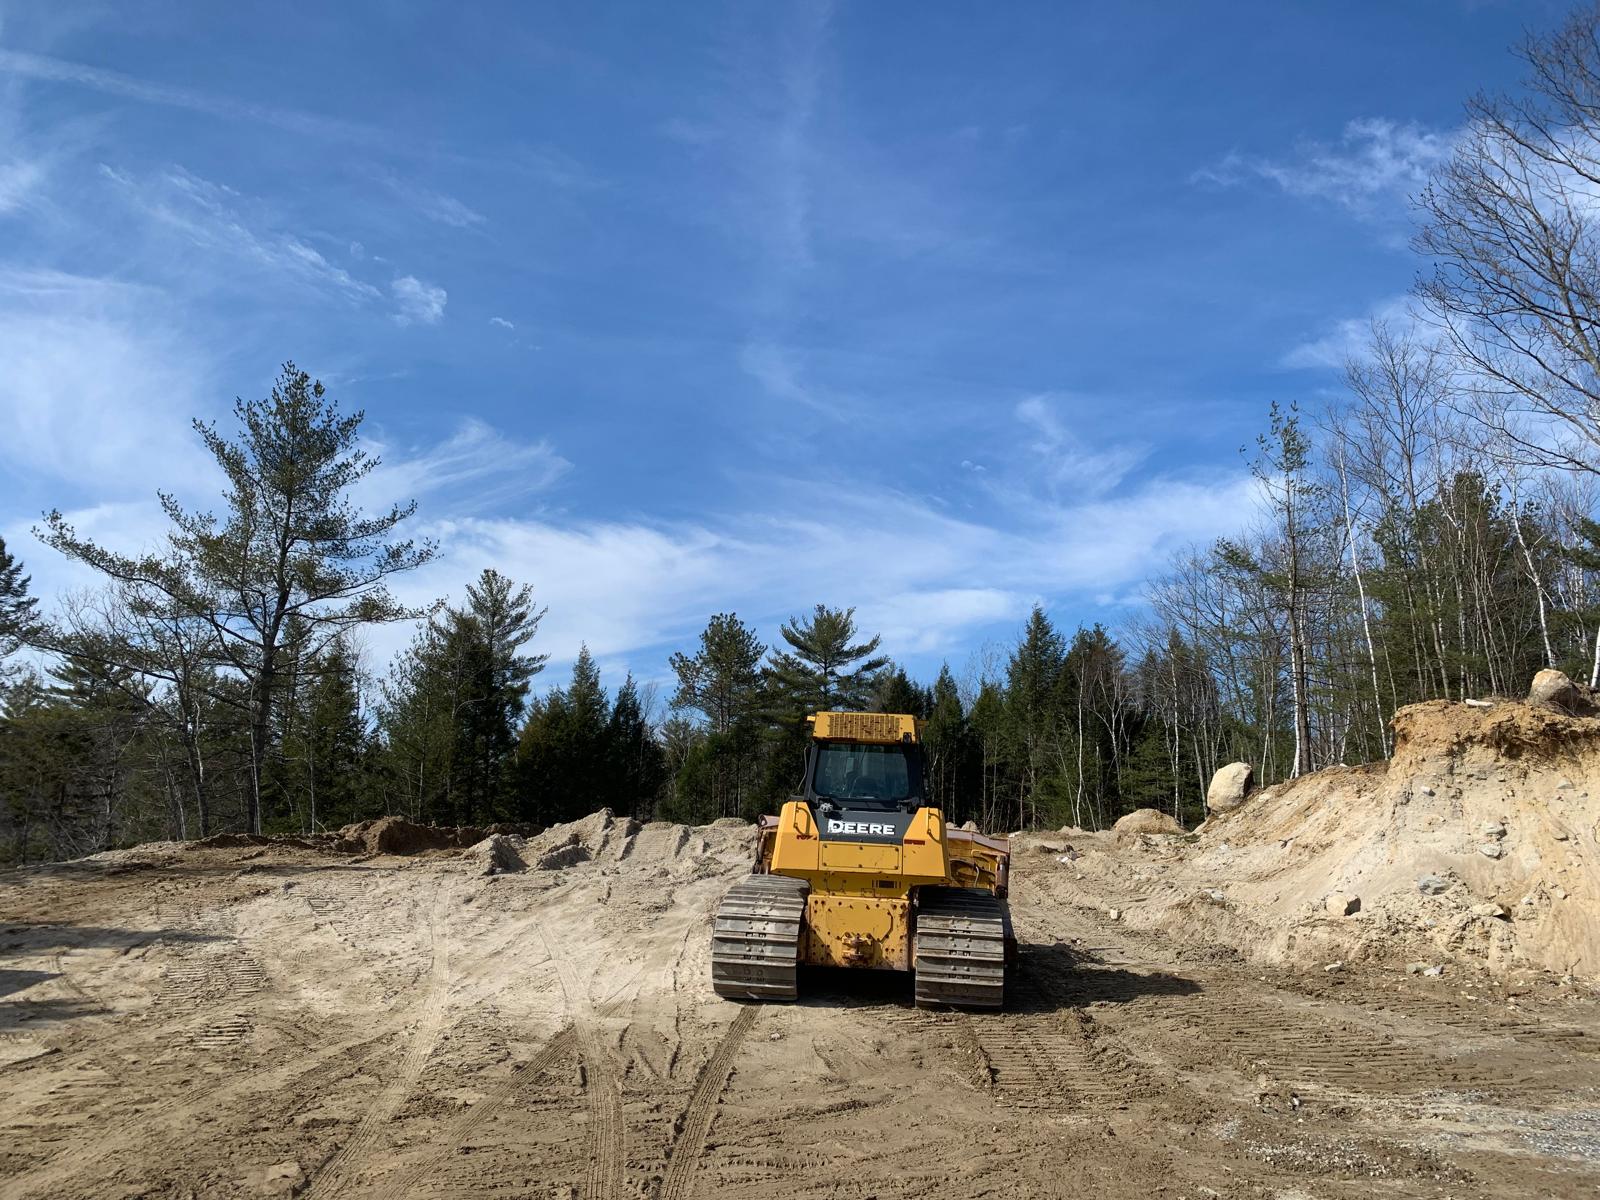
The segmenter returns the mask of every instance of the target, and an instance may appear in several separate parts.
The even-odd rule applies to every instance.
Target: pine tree
[[[370,516],[353,506],[348,495],[379,463],[358,446],[363,413],[343,414],[309,375],[287,362],[266,400],[237,402],[238,439],[230,441],[212,424],[196,420],[193,427],[227,479],[226,518],[184,509],[170,493],[158,494],[170,527],[167,553],[129,556],[80,537],[59,511],[47,515],[45,539],[54,548],[120,582],[155,594],[175,611],[204,619],[216,629],[221,665],[244,682],[250,733],[250,785],[246,798],[246,826],[255,833],[262,828],[261,800],[276,702],[284,680],[283,637],[291,617],[304,622],[319,643],[366,623],[412,619],[423,614],[401,605],[386,588],[388,577],[422,566],[434,556],[433,544],[387,540],[416,509],[413,501]]]
[[[522,778],[523,816],[525,820],[556,821],[575,819],[612,800],[615,781],[609,756],[612,708],[601,683],[598,667],[585,644],[575,662],[569,687],[554,689],[532,707],[519,739],[518,762]]]
[[[777,690],[791,720],[810,711],[833,709],[858,710],[870,705],[876,674],[889,663],[887,656],[874,656],[882,638],[875,636],[859,644],[852,641],[857,635],[853,609],[832,609],[818,603],[809,619],[793,618],[780,627],[781,636],[792,650],[773,653],[771,671]]]
[[[693,657],[675,652],[668,661],[679,682],[671,702],[674,708],[697,710],[705,716],[710,731],[722,735],[753,716],[760,701],[760,663],[767,650],[750,627],[741,622],[735,613],[713,615],[700,636],[700,648]]]
[[[5,662],[33,633],[37,625],[37,599],[28,595],[30,577],[22,574],[22,564],[7,550],[3,537],[0,537],[0,687],[7,679]]]
[[[1051,761],[1052,740],[1057,733],[1060,711],[1057,690],[1065,655],[1063,640],[1039,605],[1033,607],[1022,640],[1008,662],[1005,695],[1007,726],[1014,760],[1020,771],[1017,781],[1017,827],[1028,828],[1034,817],[1041,783],[1058,764]]]
[[[620,688],[611,710],[606,737],[607,759],[611,778],[609,807],[617,812],[637,817],[652,813],[665,776],[664,755],[646,718],[635,681],[630,673]]]
[[[906,714],[921,718],[926,717],[930,704],[929,692],[915,684],[901,667],[896,667],[882,671],[878,678],[872,703],[874,709],[881,712]]]
[[[961,822],[976,816],[977,810],[971,755],[970,736],[956,683],[948,664],[943,664],[933,686],[924,737],[927,766],[927,790],[930,801],[941,809],[950,820]]]

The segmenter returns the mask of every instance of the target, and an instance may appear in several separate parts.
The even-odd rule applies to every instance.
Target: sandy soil
[[[1394,970],[1271,971],[1226,950],[1111,918],[1144,899],[1124,886],[1155,852],[1105,836],[1088,853],[1129,865],[1090,874],[1029,843],[1013,870],[1015,926],[1023,947],[1012,1012],[997,1016],[918,1013],[901,977],[809,976],[797,1005],[745,1005],[718,1000],[708,986],[709,911],[749,858],[747,828],[631,827],[600,816],[524,848],[544,868],[485,877],[483,855],[341,856],[288,847],[150,848],[0,877],[0,1197],[456,1196],[727,1197],[1343,1197],[1589,1196],[1600,1187],[1600,1010],[1579,988],[1416,978]]]

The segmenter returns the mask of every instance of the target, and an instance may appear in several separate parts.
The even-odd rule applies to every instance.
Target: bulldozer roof
[[[919,722],[914,716],[901,714],[823,711],[806,718],[812,726],[812,736],[819,740],[845,740],[859,742],[894,744],[919,742]]]

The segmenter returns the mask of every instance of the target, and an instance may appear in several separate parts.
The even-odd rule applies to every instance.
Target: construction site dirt
[[[1125,919],[1146,898],[1109,889],[1129,871],[1080,872],[1081,861],[1150,861],[1150,845],[1110,834],[1018,839],[1011,898],[1021,956],[1004,1013],[920,1012],[903,974],[807,975],[795,1004],[719,1000],[709,986],[708,914],[749,863],[749,825],[637,825],[602,814],[524,843],[398,855],[335,854],[294,845],[152,846],[0,876],[0,1196],[17,1197],[385,1196],[790,1197],[1528,1197],[1593,1195],[1600,1181],[1600,1008],[1586,987],[1549,976],[1531,981],[1455,968],[1432,976],[1382,964],[1265,966],[1242,951]]]

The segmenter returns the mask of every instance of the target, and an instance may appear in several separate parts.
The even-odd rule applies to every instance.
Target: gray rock
[[[1534,676],[1527,699],[1530,704],[1537,705],[1566,715],[1581,716],[1593,715],[1596,707],[1586,689],[1582,688],[1563,672],[1552,669],[1543,669]]]
[[[1492,903],[1483,903],[1472,907],[1471,912],[1475,916],[1491,919],[1507,919],[1508,914],[1502,906]]]
[[[1217,812],[1231,811],[1243,805],[1253,786],[1253,768],[1249,763],[1235,762],[1222,767],[1214,774],[1207,791],[1206,806],[1208,811]]]
[[[1486,838],[1498,840],[1504,838],[1507,833],[1507,827],[1501,822],[1484,822],[1479,829],[1480,835]]]
[[[1478,846],[1478,851],[1486,857],[1493,859],[1500,859],[1503,855],[1504,849],[1500,843],[1496,842],[1486,842]]]
[[[1447,891],[1451,886],[1451,881],[1436,875],[1425,875],[1417,880],[1417,887],[1422,893],[1430,895],[1438,895]]]

